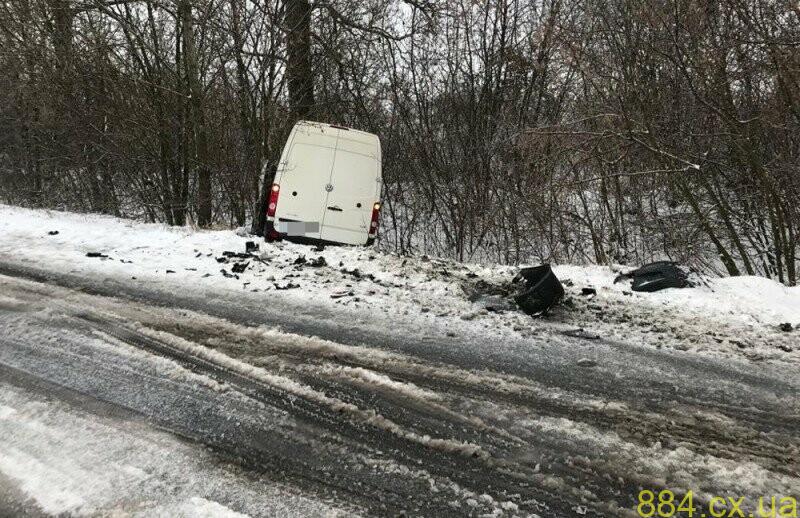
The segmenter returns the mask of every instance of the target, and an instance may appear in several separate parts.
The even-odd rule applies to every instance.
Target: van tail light
[[[369,234],[370,237],[374,237],[376,236],[379,224],[379,213],[381,206],[380,202],[376,202],[373,206]]]
[[[268,205],[267,210],[267,218],[274,218],[277,206],[278,196],[279,198],[280,186],[277,184],[273,184],[270,192]]]

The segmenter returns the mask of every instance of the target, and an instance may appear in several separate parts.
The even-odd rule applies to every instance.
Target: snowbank
[[[564,265],[553,267],[556,274],[563,279],[568,278],[581,285],[595,287],[616,295],[622,295],[626,292],[638,302],[655,306],[662,305],[724,319],[736,320],[746,324],[763,324],[769,326],[776,326],[782,323],[800,324],[800,286],[788,287],[776,281],[762,277],[750,276],[730,277],[704,280],[706,284],[690,289],[669,289],[653,293],[631,293],[629,282],[623,281],[615,284],[614,280],[619,272],[633,269],[619,266],[613,269],[599,266],[575,266]]]
[[[267,244],[260,240],[261,259],[223,259],[223,251],[243,252],[246,240],[255,240],[230,230],[206,231],[142,223],[105,216],[25,209],[0,204],[0,262],[100,278],[107,277],[140,285],[211,295],[222,292],[263,296],[266,304],[282,301],[340,311],[343,323],[367,322],[388,327],[402,319],[451,337],[464,333],[526,337],[578,328],[590,329],[603,337],[646,345],[715,354],[743,355],[754,360],[800,361],[800,331],[782,332],[779,323],[800,324],[800,287],[789,288],[768,279],[752,277],[711,279],[702,287],[648,294],[631,292],[628,284],[612,282],[621,268],[561,265],[553,269],[566,284],[571,303],[557,310],[547,319],[534,320],[518,312],[499,314],[484,310],[468,300],[461,287],[478,279],[503,283],[513,276],[515,269],[507,266],[484,266],[420,257],[402,257],[357,247],[327,247],[322,251],[291,243]],[[234,274],[231,268],[235,262],[249,262],[244,273]],[[596,297],[581,296],[581,287],[596,287]],[[86,257],[89,252],[101,253],[102,257]]]

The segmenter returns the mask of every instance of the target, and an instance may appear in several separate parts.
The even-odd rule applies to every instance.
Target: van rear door
[[[325,207],[321,238],[328,241],[353,244],[366,244],[368,236],[373,206],[380,197],[380,149],[377,137],[356,131],[340,130],[335,156],[335,161],[330,178],[328,195]]]
[[[325,210],[327,194],[326,190],[334,163],[339,129],[327,128],[321,131],[320,127],[298,124],[295,129],[287,156],[281,165],[280,186],[280,195],[278,205],[276,225],[280,231],[287,221],[305,222],[307,228],[302,235],[312,238],[319,238]]]

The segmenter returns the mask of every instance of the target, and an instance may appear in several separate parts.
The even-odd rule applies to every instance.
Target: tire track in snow
[[[621,419],[608,419],[613,413],[606,409],[582,416],[594,426],[602,425],[605,419],[607,428],[622,432],[626,439],[642,445],[644,436],[651,442],[656,438],[675,443],[691,444],[695,449],[695,454],[699,455],[706,451],[717,456],[727,454],[730,458],[742,461],[752,458],[757,460],[770,459],[777,461],[768,466],[776,471],[790,474],[794,473],[792,465],[794,461],[790,456],[787,464],[785,445],[778,445],[763,441],[758,444],[752,441],[752,432],[738,433],[729,429],[724,433],[716,433],[713,426],[701,427],[678,424],[680,414],[665,417],[657,414],[627,411],[616,412]],[[561,466],[550,466],[553,474],[557,474],[561,481],[541,478],[539,482],[563,489],[569,486],[580,486],[591,488],[591,493],[582,495],[584,499],[594,500],[603,495],[600,500],[615,498],[620,496],[619,492],[609,491],[607,479],[620,468],[606,461],[594,462],[585,461],[586,456],[576,454],[574,463],[570,466],[573,470],[566,470]],[[452,386],[426,384],[423,380],[416,380],[419,386],[442,390],[439,394],[452,392]],[[633,481],[652,487],[657,487],[657,481],[648,476],[640,476]],[[561,410],[560,415],[571,414],[573,420],[575,408],[567,404]],[[498,393],[485,390],[483,395],[489,400],[497,397]],[[619,488],[632,493],[636,487],[628,483]],[[727,439],[730,449],[719,447],[720,439]],[[570,449],[563,444],[551,444],[556,449],[562,451]],[[529,407],[531,402],[517,399],[516,403]],[[621,423],[628,424],[627,430],[620,430]],[[714,451],[708,450],[708,443],[717,447]],[[184,325],[183,332],[187,331],[188,326]],[[634,429],[639,431],[634,436]],[[748,457],[742,456],[745,451]],[[771,447],[773,451],[766,451]]]
[[[155,319],[148,325],[190,335],[210,346],[221,348],[231,354],[237,354],[254,363],[259,363],[259,355],[248,351],[255,349],[268,353],[271,362],[274,355],[290,356],[300,365],[319,364],[320,360],[328,361],[339,368],[352,367],[369,370],[413,386],[427,388],[439,400],[455,395],[471,400],[490,402],[501,401],[520,408],[533,408],[541,415],[551,417],[565,417],[615,432],[627,440],[637,443],[688,444],[699,453],[707,453],[735,460],[745,460],[763,464],[765,468],[790,475],[797,473],[799,464],[797,452],[793,453],[791,436],[774,431],[767,437],[738,420],[723,417],[715,418],[708,408],[686,405],[668,408],[662,413],[609,401],[595,400],[579,394],[550,390],[522,378],[487,372],[466,371],[453,367],[418,363],[412,358],[317,340],[287,341],[282,345],[275,341],[284,335],[275,331],[245,328],[217,320],[213,325],[199,325],[202,333],[192,333],[190,326],[175,327]],[[791,427],[792,414],[772,415],[758,409],[751,409],[755,417],[770,418]],[[311,384],[322,369],[307,368],[311,374],[306,378]],[[746,409],[737,409],[746,416],[752,416]],[[238,347],[231,344],[247,343]]]
[[[124,326],[102,321],[86,314],[81,317],[97,328],[127,343],[190,365],[235,386],[244,393],[268,405],[289,411],[294,415],[304,415],[307,420],[362,445],[389,452],[401,462],[424,466],[431,474],[451,479],[462,487],[476,494],[489,488],[494,497],[482,500],[493,505],[498,496],[515,501],[525,501],[529,510],[568,513],[574,505],[568,495],[548,491],[548,487],[537,487],[536,480],[547,480],[551,487],[557,487],[561,493],[569,493],[572,489],[554,476],[545,477],[526,466],[492,457],[478,445],[445,438],[431,437],[403,427],[372,410],[364,410],[306,387],[288,378],[267,373],[259,369],[175,336],[139,328],[133,331]],[[586,498],[585,491],[572,496]],[[554,507],[545,503],[561,505]],[[380,433],[374,434],[376,427]]]
[[[293,433],[282,432],[267,423],[240,423],[225,417],[224,413],[217,416],[208,413],[214,407],[207,404],[188,414],[188,422],[178,417],[145,411],[142,415],[160,428],[195,442],[210,446],[225,459],[252,470],[275,478],[280,482],[290,482],[305,490],[318,493],[325,498],[334,498],[348,506],[355,506],[375,514],[407,508],[410,494],[414,494],[428,486],[427,481],[404,480],[393,477],[376,477],[370,466],[352,462],[349,458],[355,453],[366,458],[372,458],[376,453],[354,441],[331,441],[312,429],[307,430],[311,437],[299,437],[297,433],[305,428],[295,428]],[[55,384],[39,378],[34,367],[31,372],[16,369],[0,363],[0,378],[9,381],[9,369],[17,370],[15,383],[28,389],[37,385],[45,387],[44,394],[93,411],[118,405],[137,414],[140,403],[119,398],[115,395],[95,403],[97,397],[103,397],[103,391],[75,391],[67,385]],[[114,382],[127,375],[114,364],[92,363],[92,357],[83,356],[75,358],[75,363],[89,368],[84,373]],[[175,402],[183,409],[196,406],[194,402],[205,403],[204,396],[179,385],[170,385]],[[416,506],[427,514],[437,514],[448,510],[448,502],[431,498]],[[27,344],[0,340],[0,345],[23,351]],[[78,371],[74,364],[62,362],[59,368]],[[239,419],[256,414],[259,408],[251,408],[246,411],[252,414],[239,415]],[[143,381],[147,391],[153,390],[153,381]],[[296,400],[293,410],[300,412]],[[443,490],[441,496],[453,495]],[[223,412],[232,411],[228,406]]]
[[[578,465],[567,465],[556,463],[548,466],[548,474],[539,473],[537,465],[517,462],[507,455],[505,459],[482,459],[492,462],[495,473],[489,477],[473,469],[470,477],[464,479],[454,478],[468,487],[492,487],[503,486],[498,475],[511,475],[509,490],[516,490],[518,494],[532,492],[537,497],[521,500],[530,504],[537,504],[543,500],[550,501],[580,501],[590,505],[587,511],[600,512],[610,507],[612,514],[616,514],[619,510],[614,503],[623,495],[632,493],[635,488],[631,486],[610,485],[608,477],[598,475],[593,469]],[[429,442],[427,438],[423,437],[429,446],[449,449],[454,445],[437,441]],[[155,338],[167,339],[170,344],[175,345],[174,336],[162,332],[156,334]],[[453,477],[453,466],[446,466],[441,473]],[[422,452],[427,467],[431,464],[431,456]],[[195,351],[197,344],[185,343],[190,350]],[[552,493],[543,498],[540,494],[542,490]],[[407,453],[408,447],[401,446],[398,450]],[[422,462],[421,456],[410,461]],[[144,330],[140,326],[135,332],[140,333]],[[145,330],[146,337],[152,333]],[[459,469],[470,470],[467,466]],[[363,437],[355,440],[365,441]],[[435,468],[430,470],[437,473]],[[123,339],[131,341],[129,337]]]

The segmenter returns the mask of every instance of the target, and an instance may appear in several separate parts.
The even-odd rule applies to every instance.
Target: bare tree
[[[800,12],[792,3],[737,0],[651,2],[636,0],[606,3],[551,0],[539,2],[450,0],[270,0],[254,3],[238,0],[102,1],[94,0],[9,0],[0,5],[0,188],[0,196],[8,202],[109,213],[178,225],[244,224],[251,218],[253,233],[263,232],[267,195],[288,130],[300,117],[350,125],[380,134],[384,146],[383,246],[407,253],[430,252],[466,260],[520,262],[535,260],[638,263],[655,258],[672,258],[715,273],[766,275],[790,285],[797,284],[800,177],[796,174],[800,161]]]

